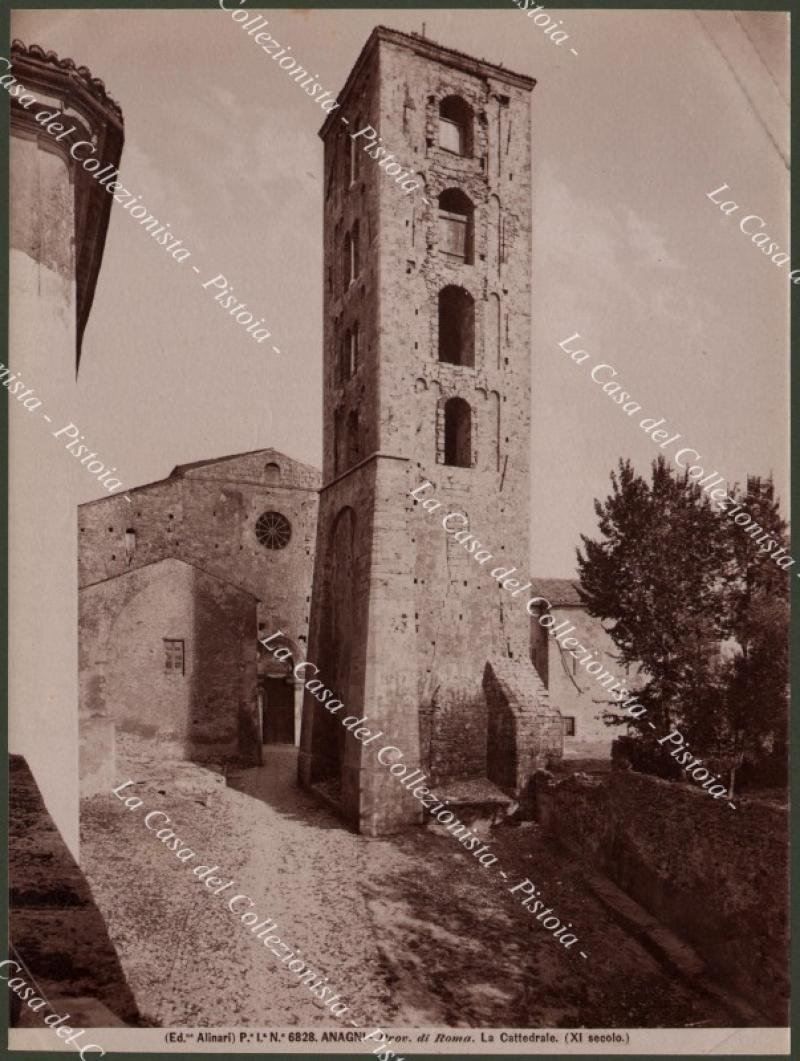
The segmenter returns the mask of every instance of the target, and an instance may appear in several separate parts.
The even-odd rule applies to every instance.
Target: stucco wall
[[[11,210],[9,367],[42,400],[42,406],[29,412],[19,401],[9,400],[9,612],[15,617],[9,628],[10,750],[24,755],[40,787],[45,802],[74,856],[78,853],[77,702],[77,671],[74,635],[77,606],[74,517],[79,477],[88,474],[52,435],[77,415],[77,387],[75,377],[76,317],[74,273],[74,191],[68,162],[46,143],[16,131],[11,140]]]
[[[611,708],[606,690],[579,665],[577,659],[559,645],[554,637],[534,618],[531,624],[531,658],[548,690],[550,701],[561,713],[563,717],[575,719],[575,735],[564,737],[564,754],[566,758],[583,757],[610,758],[612,741],[627,730],[623,728],[607,726],[601,719]],[[575,628],[566,636],[578,639],[586,649],[596,651],[595,659],[620,682],[625,682],[627,688],[636,689],[627,680],[626,672],[615,657],[619,653],[599,619],[591,617],[583,607],[555,605],[549,610],[558,626],[566,621]]]
[[[80,64],[62,65],[54,53],[13,40],[10,53],[15,77],[43,105],[27,108],[12,98],[10,108],[10,256],[8,367],[22,384],[41,404],[9,400],[9,611],[15,617],[9,632],[9,748],[26,757],[45,802],[73,856],[78,854],[78,689],[75,638],[77,591],[75,575],[75,505],[88,473],[53,435],[78,418],[79,398],[76,371],[80,335],[90,309],[112,198],[70,157],[70,145],[85,138],[96,144],[98,165],[118,165],[123,139],[121,110],[106,94],[102,83]],[[35,121],[37,113],[45,107],[70,115],[70,128],[56,138]]]

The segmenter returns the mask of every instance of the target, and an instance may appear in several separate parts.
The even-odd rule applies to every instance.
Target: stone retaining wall
[[[755,800],[736,800],[736,810],[700,789],[633,772],[614,771],[601,781],[572,777],[559,783],[536,786],[537,815],[545,830],[575,854],[590,861],[664,923],[689,942],[707,962],[710,973],[746,998],[776,1024],[787,1023],[788,975],[788,886],[787,809]]]

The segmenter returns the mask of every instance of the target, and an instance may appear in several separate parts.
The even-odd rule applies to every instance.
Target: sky
[[[609,472],[624,455],[644,473],[659,449],[637,426],[641,416],[660,418],[700,453],[705,468],[741,481],[748,473],[772,474],[788,512],[788,349],[789,267],[777,268],[737,227],[747,213],[763,217],[773,240],[788,250],[789,173],[785,162],[788,118],[788,18],[783,13],[549,10],[570,36],[560,47],[511,3],[508,10],[265,10],[270,32],[336,94],[375,24],[424,33],[433,40],[538,79],[533,94],[532,473],[530,570],[538,576],[572,576],[580,533],[595,533],[594,498],[607,495]],[[204,11],[15,11],[11,35],[87,65],[124,109],[125,137],[120,180],[193,251],[189,263],[175,262],[118,204],[112,211],[104,258],[83,346],[79,409],[73,418],[107,465],[115,465],[127,488],[166,477],[175,465],[269,446],[321,466],[322,252],[322,110],[217,7]],[[269,343],[257,344],[200,285],[220,273],[274,333]],[[629,418],[590,380],[587,368],[606,361],[644,411]],[[577,332],[592,362],[573,364],[558,343]],[[706,195],[725,183],[740,210],[729,218]],[[106,495],[87,474],[82,501]]]

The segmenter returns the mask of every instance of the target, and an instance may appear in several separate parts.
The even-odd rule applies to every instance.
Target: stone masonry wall
[[[424,185],[408,198],[385,176],[379,185],[382,265],[380,273],[381,366],[380,434],[382,450],[410,455],[409,490],[428,480],[442,508],[430,513],[414,502],[406,522],[416,553],[413,577],[419,705],[431,717],[429,764],[437,780],[485,776],[487,717],[481,676],[489,657],[528,658],[529,631],[524,602],[510,600],[488,573],[498,565],[525,567],[528,561],[530,398],[530,294],[531,274],[530,87],[427,41],[389,38],[380,45],[380,134],[401,162],[414,166]],[[474,366],[439,361],[439,293],[450,284],[468,291],[474,301]],[[444,251],[438,196],[447,189],[459,189],[473,205],[471,260],[462,261]],[[471,467],[456,467],[443,464],[443,406],[450,397],[463,398],[471,409]],[[439,103],[448,96],[459,96],[471,109],[470,150],[462,157],[439,146]],[[447,512],[464,513],[467,528],[493,556],[481,565],[441,525]]]
[[[335,742],[343,741],[340,766],[341,811],[349,825],[368,836],[391,833],[420,818],[419,802],[398,788],[395,780],[377,760],[373,751],[342,730],[347,717],[366,716],[366,726],[383,732],[382,743],[398,747],[406,764],[419,765],[419,738],[416,696],[416,662],[413,650],[413,600],[407,575],[412,547],[404,521],[396,521],[396,497],[403,492],[406,462],[376,459],[361,466],[321,494],[319,530],[319,561],[315,567],[314,602],[310,640],[310,656],[321,669],[319,676],[344,702],[347,711],[330,717],[308,692],[305,697],[299,770],[301,783],[308,789],[319,779],[323,761],[333,755]],[[333,541],[336,528],[345,514],[351,514],[354,531],[351,567],[341,570]],[[344,668],[347,680],[339,687],[335,676]]]
[[[272,449],[254,453],[179,467],[168,479],[127,491],[133,503],[118,495],[79,506],[79,585],[87,585],[169,557],[179,558],[250,591],[258,600],[259,636],[267,636],[281,628],[291,641],[296,656],[305,659],[318,502],[319,472]],[[278,511],[291,523],[291,539],[283,549],[267,549],[259,542],[255,530],[257,519],[264,511]],[[132,555],[126,551],[125,531],[135,531],[135,549]]]
[[[678,784],[630,771],[614,771],[601,782],[580,784],[574,777],[555,785],[537,788],[538,817],[547,831],[577,856],[588,859],[675,932],[691,943],[707,962],[712,973],[748,999],[776,1024],[786,1024],[788,991],[787,971],[788,921],[787,810],[763,802],[739,799],[736,811],[694,786]]]
[[[517,797],[525,790],[535,770],[549,764],[550,760],[560,758],[562,747],[562,723],[560,714],[549,703],[548,694],[530,661],[496,658],[486,664],[483,682],[488,708],[486,776],[511,796]]]
[[[432,781],[438,784],[454,779],[466,779],[481,778],[487,775],[486,745],[487,739],[487,707],[484,695],[476,695],[473,686],[461,690],[450,686],[434,695],[430,708],[430,733],[428,751],[428,767]]]
[[[324,270],[325,279],[324,476],[318,543],[320,572],[326,571],[331,529],[342,507],[350,504],[370,540],[362,543],[370,565],[355,582],[354,619],[348,630],[362,691],[358,699],[405,750],[407,762],[419,755],[437,778],[480,777],[486,770],[486,705],[482,687],[483,666],[490,655],[529,659],[529,620],[523,603],[502,601],[490,567],[527,565],[529,508],[531,207],[530,80],[420,38],[379,27],[374,30],[339,97],[348,127],[331,117],[322,127],[325,145]],[[475,364],[455,365],[439,360],[439,294],[448,284],[463,288],[474,301]],[[377,780],[348,760],[344,773],[345,803],[351,808],[360,792],[362,829],[390,831],[417,813],[396,806]],[[473,206],[474,254],[461,261],[446,252],[439,214],[439,194],[452,188],[468,196]],[[470,467],[445,465],[442,429],[444,400],[460,397],[470,407]],[[422,187],[408,195],[348,134],[365,123],[374,127],[384,148],[419,177]],[[471,108],[468,151],[459,157],[437,141],[440,101],[455,94]],[[462,511],[494,559],[482,567],[442,528],[441,517],[449,511]],[[359,360],[351,379],[341,382],[340,357],[342,332],[359,324]],[[428,478],[442,507],[433,517],[408,495]],[[356,278],[348,277],[347,235],[358,225],[360,253]],[[315,574],[314,611],[325,610],[333,576]],[[359,441],[355,449],[341,427],[358,413]],[[312,621],[312,655],[324,630],[324,615]],[[313,739],[304,749],[313,758]]]
[[[199,761],[218,761],[242,754],[251,763],[260,762],[260,746],[240,746],[240,716],[249,721],[247,732],[258,732],[256,714],[256,678],[255,599],[249,594],[177,559],[168,559],[80,590],[82,636],[80,666],[82,708],[90,717],[110,710],[116,720],[118,736],[158,742],[159,753]],[[164,638],[183,640],[185,648],[185,673],[166,672]]]
[[[377,72],[365,69],[348,110],[349,126],[337,122],[325,141],[324,260],[323,379],[323,480],[326,484],[380,448],[375,411],[379,393],[380,308],[377,296],[380,229],[381,220],[378,209],[378,188],[382,174],[362,150],[363,141],[351,141],[350,134],[367,125],[378,126]],[[342,371],[346,334],[354,328],[358,330],[358,351],[352,374]],[[351,283],[344,257],[345,238],[357,236],[358,249],[356,274]]]

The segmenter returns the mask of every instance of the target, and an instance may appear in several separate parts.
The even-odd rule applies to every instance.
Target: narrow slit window
[[[358,369],[359,357],[359,330],[358,323],[355,323],[350,331],[348,365],[350,378],[355,375]]]

